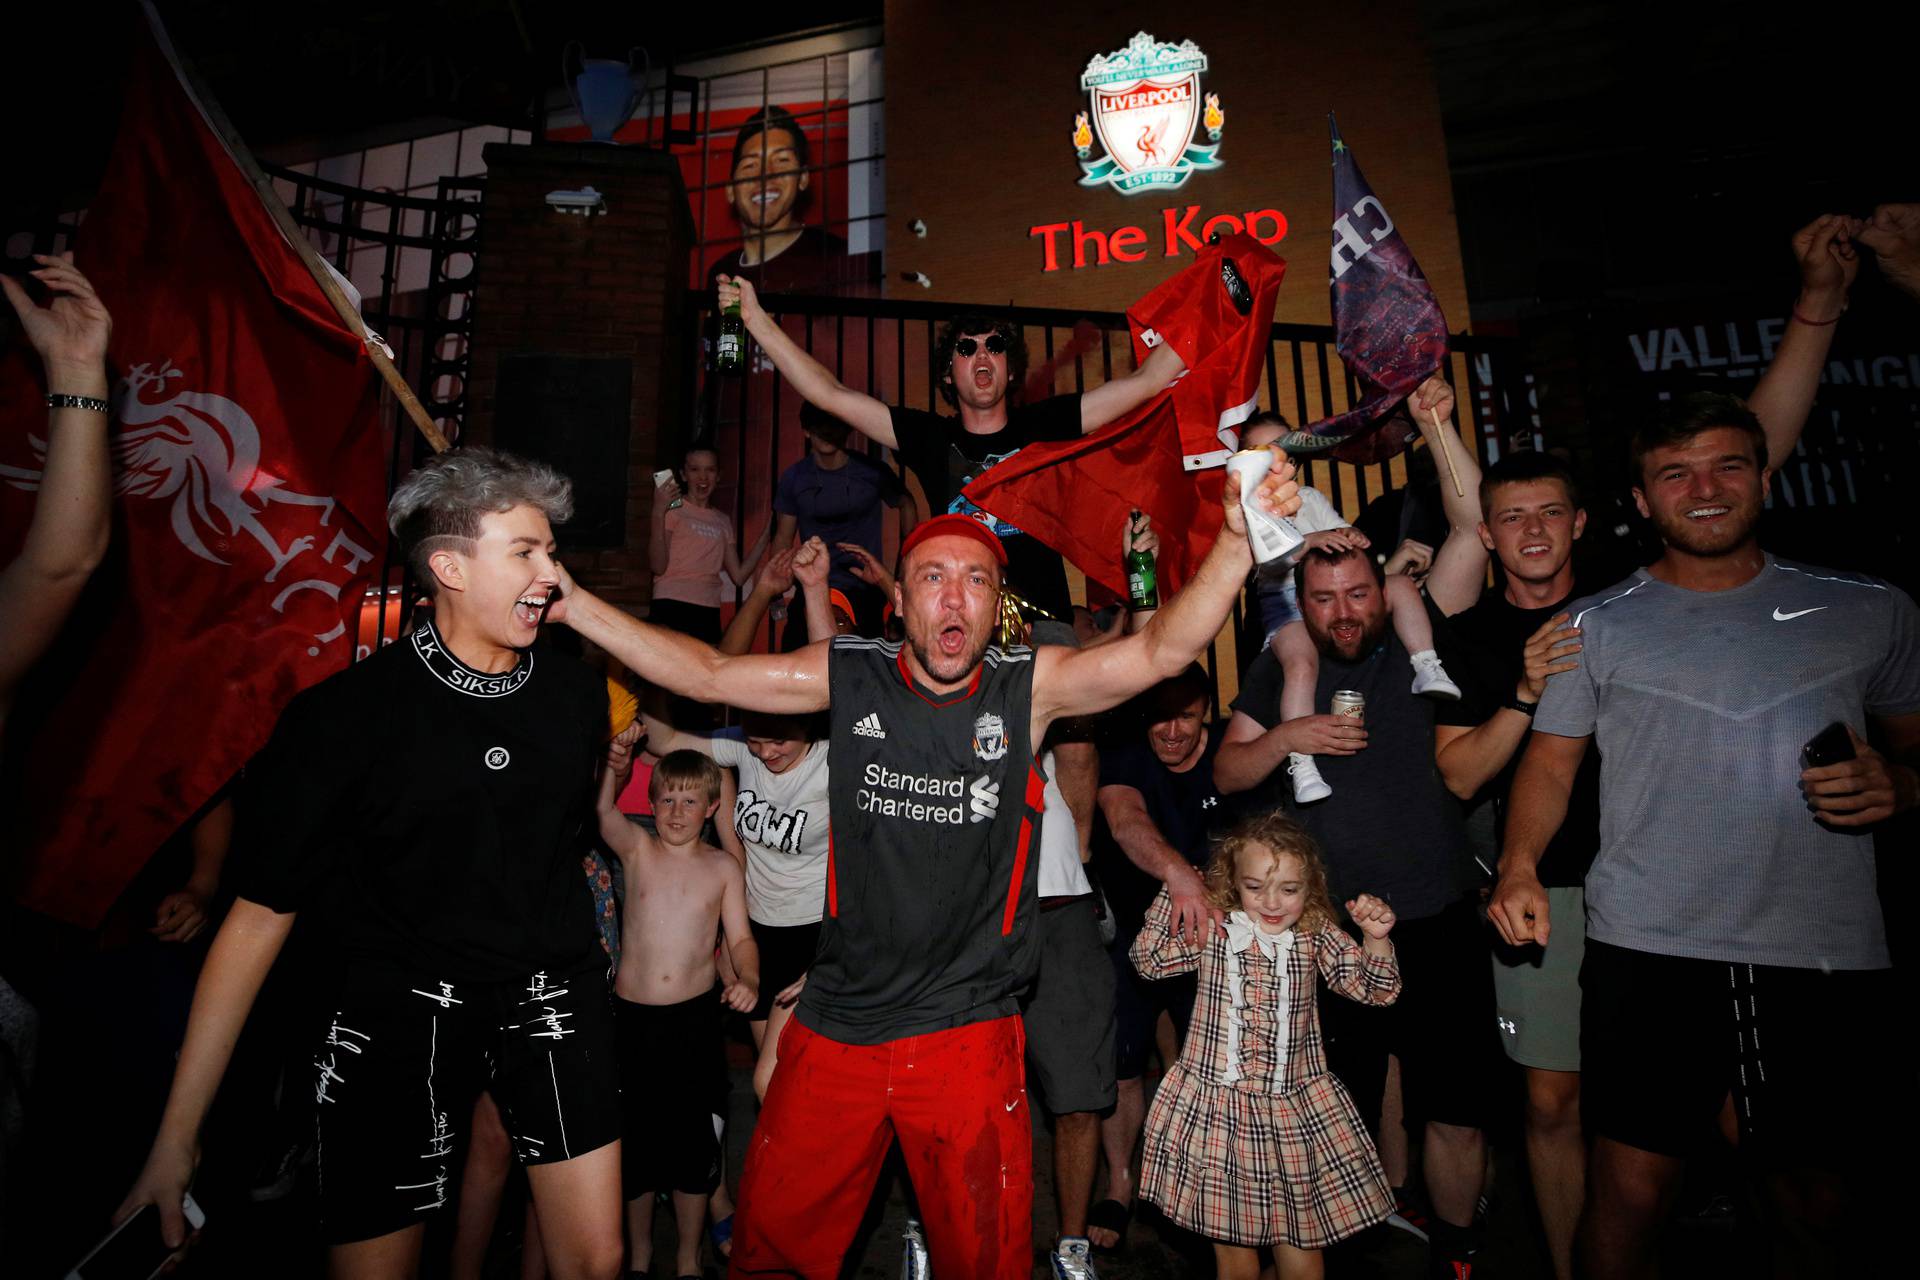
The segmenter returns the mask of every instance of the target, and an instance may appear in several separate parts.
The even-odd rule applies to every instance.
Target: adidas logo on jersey
[[[854,724],[853,731],[854,735],[865,736],[884,740],[888,735],[882,726],[877,713],[869,713]]]

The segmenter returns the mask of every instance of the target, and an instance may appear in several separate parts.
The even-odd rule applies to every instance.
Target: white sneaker
[[[1099,1280],[1091,1259],[1089,1241],[1083,1237],[1061,1237],[1050,1258],[1053,1280]]]
[[[1294,799],[1297,804],[1306,804],[1321,801],[1331,796],[1333,790],[1322,778],[1312,757],[1298,753],[1289,753],[1287,770],[1291,776]]]
[[[1409,655],[1415,674],[1410,691],[1417,695],[1429,695],[1448,700],[1460,700],[1461,690],[1448,676],[1435,650],[1425,650]]]

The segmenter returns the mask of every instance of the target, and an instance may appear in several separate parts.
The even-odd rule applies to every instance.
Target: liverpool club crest
[[[1090,59],[1079,85],[1089,94],[1091,111],[1077,114],[1073,140],[1083,171],[1080,186],[1110,185],[1123,194],[1180,187],[1194,170],[1220,167],[1218,152],[1225,119],[1217,94],[1202,94],[1200,77],[1208,70],[1208,58],[1190,39],[1177,44],[1157,41],[1145,31],[1136,33],[1125,48]],[[1204,126],[1211,145],[1196,145],[1196,129]],[[1106,154],[1092,159],[1095,133]]]

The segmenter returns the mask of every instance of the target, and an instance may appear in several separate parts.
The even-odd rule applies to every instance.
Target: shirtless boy
[[[676,1276],[701,1275],[700,1248],[709,1196],[718,1184],[721,1156],[718,1119],[726,1093],[722,1005],[747,1013],[757,1001],[758,955],[748,924],[743,871],[733,857],[701,840],[702,828],[720,803],[722,775],[711,759],[694,751],[670,751],[655,766],[649,787],[657,833],[651,834],[621,813],[615,804],[640,728],[636,724],[615,739],[598,798],[601,837],[623,863],[625,893],[615,1006],[623,1107],[623,1177],[629,1236],[629,1274],[650,1274],[654,1193],[671,1190],[677,1226]],[[714,939],[723,928],[736,979],[722,988],[716,968]]]

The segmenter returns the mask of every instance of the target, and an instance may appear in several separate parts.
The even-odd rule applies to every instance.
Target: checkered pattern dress
[[[1382,1221],[1394,1210],[1391,1190],[1373,1145],[1345,1089],[1326,1067],[1316,1010],[1316,969],[1332,991],[1364,1003],[1386,1005],[1398,998],[1402,982],[1393,956],[1371,957],[1338,928],[1262,940],[1238,912],[1229,923],[1234,941],[1217,934],[1203,949],[1173,937],[1171,898],[1162,890],[1130,952],[1136,968],[1151,980],[1199,971],[1199,990],[1186,1043],[1158,1089],[1147,1120],[1140,1194],[1173,1221],[1214,1241],[1247,1246],[1282,1244],[1317,1250]]]

